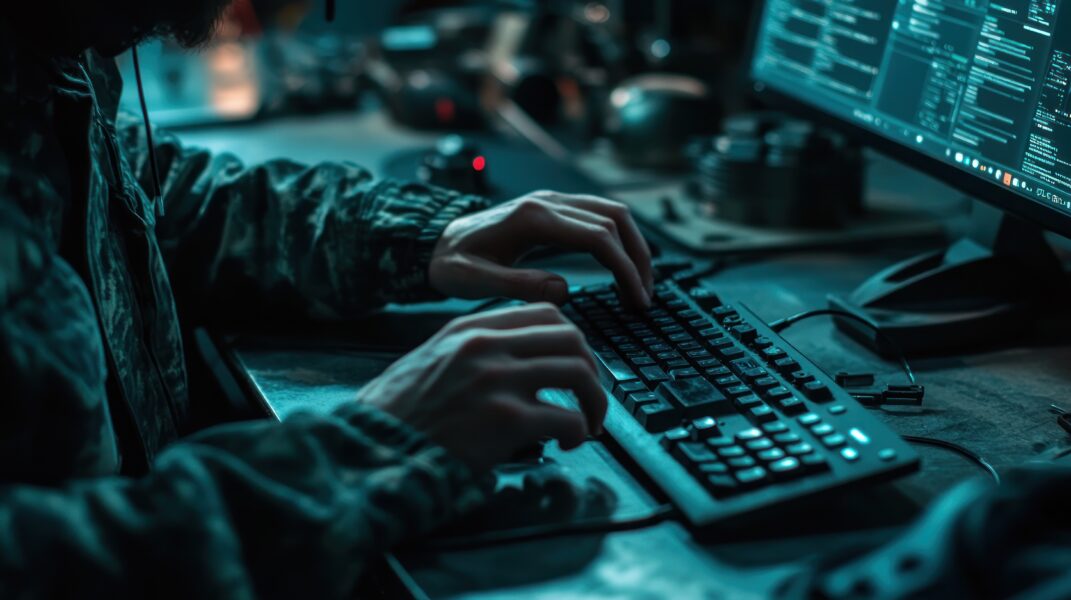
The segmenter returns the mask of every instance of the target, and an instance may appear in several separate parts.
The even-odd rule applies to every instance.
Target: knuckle
[[[486,407],[487,416],[494,422],[507,427],[512,426],[522,421],[522,412],[519,406],[509,402],[497,402]]]
[[[543,200],[534,196],[528,196],[518,201],[513,213],[516,217],[523,218],[531,218],[539,216],[543,214],[547,211],[547,206]]]
[[[458,350],[459,354],[470,356],[478,355],[486,351],[492,343],[492,337],[488,331],[478,330],[470,333],[463,338],[459,344]]]
[[[479,366],[478,369],[472,379],[472,382],[478,387],[491,387],[505,380],[507,375],[507,369],[499,365],[485,363]]]

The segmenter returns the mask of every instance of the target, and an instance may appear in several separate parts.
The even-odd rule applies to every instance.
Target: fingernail
[[[542,298],[546,301],[560,305],[568,302],[568,286],[563,280],[553,279],[544,283],[542,290]]]

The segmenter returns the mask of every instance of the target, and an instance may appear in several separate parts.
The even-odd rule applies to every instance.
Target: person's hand
[[[624,300],[636,306],[648,308],[653,287],[653,274],[650,251],[626,205],[597,197],[565,195],[551,192],[537,192],[484,211],[460,218],[449,225],[435,248],[429,269],[430,284],[440,293],[459,298],[477,298],[501,296],[528,301],[546,301],[561,305],[568,300],[568,286],[561,276],[538,270],[512,268],[515,263],[534,248],[550,246],[590,253],[614,274]]]
[[[518,451],[549,437],[557,439],[563,448],[570,449],[581,444],[589,433],[601,433],[607,399],[598,379],[594,360],[581,333],[552,304],[541,303],[466,316],[452,322],[423,345],[398,361],[359,392],[359,400],[377,407],[421,431],[478,471],[506,461]],[[545,389],[570,389],[577,398],[584,415],[538,401],[537,391]]]

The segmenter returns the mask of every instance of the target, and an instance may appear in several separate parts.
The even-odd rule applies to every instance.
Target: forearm
[[[282,424],[263,422],[211,429],[163,453],[149,476],[141,480],[112,479],[83,482],[62,490],[10,486],[0,493],[0,518],[10,526],[0,542],[0,597],[98,596],[103,597],[297,597],[340,598],[348,595],[366,561],[405,539],[429,530],[480,498],[466,470],[435,446],[381,413],[354,407],[331,417],[300,416]]]
[[[345,163],[326,163],[312,167],[282,159],[247,168],[237,158],[184,147],[172,136],[158,131],[157,154],[163,176],[166,214],[157,225],[157,234],[166,255],[180,307],[211,306],[213,313],[248,314],[256,306],[275,314],[289,310],[317,318],[349,317],[390,302],[405,302],[437,298],[428,283],[427,272],[432,249],[448,223],[456,217],[485,207],[486,200],[421,185],[374,180],[365,169]],[[131,163],[144,185],[150,179],[143,140],[136,123],[126,122],[122,128]]]

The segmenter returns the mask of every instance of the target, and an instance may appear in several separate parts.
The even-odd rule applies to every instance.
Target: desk
[[[984,476],[976,466],[942,450],[921,447],[923,466],[919,474],[887,484],[843,494],[802,516],[789,514],[761,528],[741,530],[738,541],[698,544],[682,526],[672,523],[629,533],[553,540],[470,552],[432,555],[411,551],[393,557],[395,566],[417,594],[433,598],[540,598],[601,597],[677,598],[766,597],[807,560],[889,537],[937,495],[966,478]],[[981,453],[1000,469],[1034,459],[1047,459],[1067,450],[1071,445],[1047,410],[1050,403],[1063,404],[1071,384],[1071,348],[1069,332],[1043,331],[1014,346],[983,351],[970,356],[913,361],[927,394],[924,408],[880,415],[898,433],[946,438]],[[726,298],[744,303],[769,320],[825,304],[826,294],[847,292],[879,268],[920,250],[914,247],[858,253],[813,253],[777,257],[736,265],[705,281]],[[379,364],[346,348],[236,339],[232,350],[269,409],[281,417],[296,409],[325,410],[348,400]],[[823,321],[813,321],[786,332],[787,339],[829,371],[873,371],[882,379],[901,377],[895,365],[883,363]],[[548,451],[572,479],[598,478],[614,489],[619,514],[635,514],[656,505],[649,492],[599,444],[593,442],[570,454]],[[376,319],[382,329],[405,319],[414,340],[451,315],[471,309],[469,302],[412,308]],[[582,259],[555,259],[553,266],[579,284],[601,276],[590,262]],[[415,326],[414,316],[422,316],[423,329]],[[377,342],[375,331],[368,330],[369,342]]]

